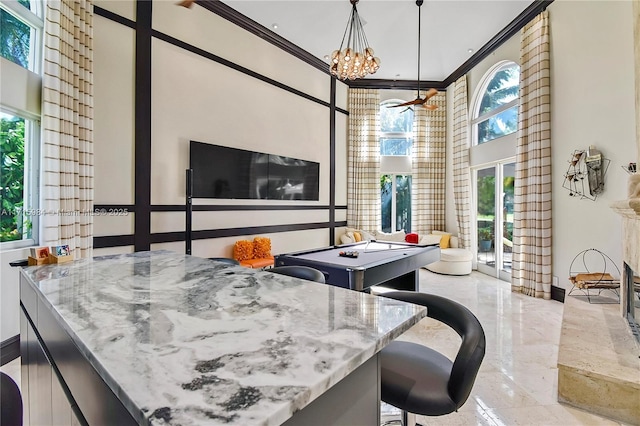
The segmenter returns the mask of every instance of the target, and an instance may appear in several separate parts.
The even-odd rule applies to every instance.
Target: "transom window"
[[[34,72],[39,72],[41,51],[41,33],[43,28],[42,13],[42,1],[19,0],[17,1],[6,1],[0,2],[0,56]]]
[[[380,146],[380,153],[382,156],[389,155],[403,155],[407,156],[411,155],[411,151],[413,138],[413,124],[414,114],[412,109],[401,108],[389,108],[389,106],[396,105],[405,102],[400,100],[389,100],[381,103],[380,114],[380,125],[381,129]]]
[[[475,144],[481,144],[512,133],[517,131],[518,123],[519,77],[520,69],[518,65],[512,62],[507,62],[497,66],[493,73],[481,87],[482,95],[474,108],[472,124]]]
[[[413,129],[414,111],[409,108],[389,108],[389,106],[396,105],[405,102],[401,100],[389,100],[381,103],[380,114],[380,140],[381,170],[382,174],[380,179],[381,201],[381,214],[382,232],[392,232],[402,230],[409,232],[411,228],[411,155],[413,140]]]

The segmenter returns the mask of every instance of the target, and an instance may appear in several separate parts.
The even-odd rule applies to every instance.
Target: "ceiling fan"
[[[429,110],[434,110],[438,108],[436,104],[429,104],[425,103],[432,97],[434,96],[439,92],[437,90],[432,88],[427,91],[424,98],[420,98],[420,62],[421,20],[421,7],[423,3],[423,0],[416,0],[416,4],[419,8],[418,31],[418,84],[417,99],[396,105],[392,105],[388,106],[390,108],[401,107],[405,106],[410,107],[414,105],[420,105]]]

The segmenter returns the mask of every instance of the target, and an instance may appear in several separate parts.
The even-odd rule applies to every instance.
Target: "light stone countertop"
[[[383,347],[426,315],[425,308],[389,299],[267,272],[232,266],[205,259],[163,251],[153,251],[86,259],[66,264],[29,267],[23,271],[31,286],[42,293],[45,304],[100,375],[138,422],[156,424],[273,425],[282,423],[370,358]]]

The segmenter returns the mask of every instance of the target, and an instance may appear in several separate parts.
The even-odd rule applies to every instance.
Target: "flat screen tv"
[[[190,141],[190,167],[193,171],[193,198],[238,199],[319,200],[319,163],[287,157],[192,141]]]

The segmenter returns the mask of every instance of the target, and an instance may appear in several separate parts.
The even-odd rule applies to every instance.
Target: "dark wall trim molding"
[[[304,62],[329,75],[329,65],[325,62],[286,39],[254,21],[218,0],[202,0],[197,3],[212,12],[253,34],[276,46]]]
[[[329,188],[329,245],[335,245],[335,203],[336,193],[335,189],[336,179],[336,166],[335,162],[336,152],[336,131],[335,127],[336,119],[336,79],[331,77],[330,86],[330,112],[329,133],[330,165]]]
[[[282,210],[323,210],[330,209],[331,205],[248,205],[193,205],[193,211],[259,211]],[[156,212],[168,212],[185,211],[185,205],[151,205],[151,211]],[[335,207],[338,209],[347,210],[347,205]]]
[[[322,222],[318,223],[310,223],[279,225],[218,229],[193,231],[192,240],[240,236],[273,233],[277,233],[318,229],[325,229],[329,227],[329,222]],[[133,245],[134,235],[117,235],[119,236],[94,237],[93,249],[129,246]],[[185,232],[167,232],[165,233],[157,233],[151,235],[151,243],[157,243],[180,242],[185,240]],[[334,222],[334,227],[341,227],[346,226],[346,221]]]
[[[267,41],[305,62],[330,75],[327,63],[254,21],[218,0],[199,0],[198,4],[216,14]],[[535,0],[532,4],[481,48],[469,59],[442,81],[424,81],[425,87],[434,88],[440,90],[446,89],[449,85],[468,72],[497,48],[516,33],[535,16],[547,8],[554,0]],[[394,89],[413,90],[417,89],[417,80],[358,79],[360,80],[344,81],[350,87],[382,89]]]
[[[468,72],[488,56],[506,41],[514,35],[537,15],[546,9],[554,0],[536,0],[530,5],[519,15],[482,47],[470,58],[457,69],[450,74],[443,82],[444,87],[447,87],[453,83]]]
[[[376,79],[359,79],[361,80],[346,81],[350,88],[388,89],[403,90],[417,90],[418,80],[398,80]],[[420,84],[421,89],[434,88],[440,90],[445,90],[447,86],[446,86],[440,81],[421,81]]]
[[[309,223],[263,226],[236,228],[217,229],[207,230],[193,231],[193,240],[241,236],[249,235],[277,233],[328,228],[329,222],[320,222],[318,223]],[[184,232],[169,232],[165,233],[157,233],[152,235],[152,243],[156,243],[177,242],[184,241]],[[346,221],[344,224],[339,226],[346,226]]]
[[[135,41],[136,45],[135,60],[135,143],[134,152],[135,156],[134,185],[136,213],[134,217],[134,241],[135,251],[145,251],[150,249],[150,243],[151,225],[150,221],[151,183],[151,167],[152,125],[151,110],[152,106],[151,97],[152,64],[151,59],[152,35],[152,1],[137,0],[136,5],[136,34]]]
[[[94,6],[94,13],[99,16],[103,17],[115,22],[119,23],[128,27],[135,30],[136,28],[136,22],[128,19],[117,14],[102,8],[98,6]]]
[[[4,365],[12,361],[20,356],[20,335],[15,335],[4,341],[0,342],[0,366]]]
[[[330,106],[328,102],[321,100],[301,91],[258,73],[207,51],[194,46],[168,35],[153,29],[152,33],[154,37],[158,39],[220,64],[257,79],[294,94],[317,103],[326,107]]]
[[[287,91],[327,107],[330,104],[294,88],[262,75],[232,62],[163,33],[152,29],[151,32],[152,36],[178,47],[231,68],[242,73],[253,77]],[[94,11],[98,15],[136,30],[136,22],[130,20],[100,7],[95,6]],[[215,6],[212,6],[217,10],[224,10],[225,18],[237,24],[236,19],[230,19],[225,15],[230,15],[230,10],[238,16],[238,21],[249,21],[259,26],[258,24],[218,1],[214,1]],[[263,27],[265,31],[272,33],[273,36],[282,40],[292,46],[295,46],[280,36]],[[347,110],[339,108],[335,110],[345,115],[349,114]],[[198,3],[206,7],[203,1]],[[328,65],[314,57],[323,64],[328,67]],[[297,59],[305,60],[301,58],[296,55]],[[277,45],[287,51],[283,46]],[[240,25],[242,28],[246,29],[244,26]],[[305,52],[301,48],[300,51]]]
[[[115,235],[111,236],[94,236],[93,241],[93,248],[95,249],[117,247],[134,246],[134,235]]]
[[[566,291],[564,288],[558,287],[552,285],[551,288],[551,299],[554,300],[564,303],[565,295]]]

